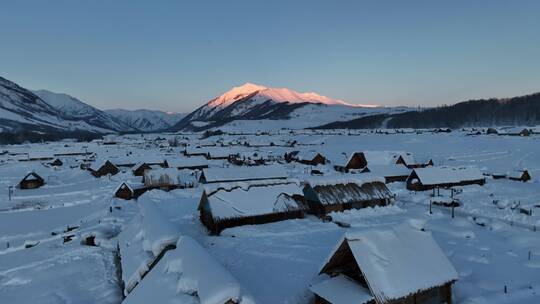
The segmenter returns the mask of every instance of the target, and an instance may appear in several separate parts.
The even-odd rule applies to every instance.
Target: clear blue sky
[[[284,1],[32,1],[3,1],[0,10],[0,75],[31,89],[46,89],[70,94],[100,108],[147,108],[187,112],[234,86],[248,81],[274,87],[286,87],[300,91],[310,91],[356,103],[375,103],[389,106],[402,105],[435,105],[455,102],[471,98],[512,96],[540,91],[540,1]]]

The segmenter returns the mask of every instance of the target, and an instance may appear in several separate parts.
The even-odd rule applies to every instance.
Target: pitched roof
[[[356,262],[365,278],[372,293],[378,302],[385,302],[389,300],[398,299],[420,291],[443,285],[458,279],[458,274],[429,232],[422,231],[403,224],[396,227],[371,229],[346,234],[340,243],[347,242]]]
[[[328,205],[339,203],[346,203],[371,200],[376,199],[384,199],[389,198],[393,195],[380,178],[365,174],[371,178],[359,179],[334,179],[336,180],[327,179],[311,180],[307,182],[317,194],[317,196],[321,204]]]
[[[235,188],[231,190],[220,190],[207,196],[209,206],[211,210],[213,217],[223,219],[269,214],[291,210],[300,210],[299,202],[292,198],[293,195],[302,195],[302,189],[297,185],[292,182],[287,184],[283,184],[267,186],[252,186],[245,189],[239,188]]]
[[[179,170],[175,168],[157,168],[152,170],[148,170],[144,172],[144,180],[146,185],[171,185],[192,184],[196,184],[197,180],[196,176],[193,171],[185,169],[183,170]]]
[[[368,165],[368,169],[372,174],[381,176],[385,177],[402,176],[406,176],[410,175],[411,171],[411,169],[409,169],[405,166],[401,165],[390,164],[392,165]]]
[[[287,178],[288,176],[283,166],[279,165],[270,165],[268,166],[246,167],[209,168],[203,169],[204,176],[207,182],[214,182],[237,181],[257,180],[266,179],[272,179]]]
[[[464,181],[472,181],[485,179],[481,171],[476,167],[426,167],[424,168],[418,168],[413,170],[416,174],[423,185],[432,185],[443,184],[458,183]]]
[[[194,156],[192,157],[183,157],[167,158],[167,163],[170,168],[182,168],[199,167],[208,166],[208,161],[205,157],[199,156]]]

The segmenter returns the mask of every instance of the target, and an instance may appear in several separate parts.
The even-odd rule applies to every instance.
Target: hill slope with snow
[[[57,110],[31,91],[20,86],[4,78],[0,77],[0,132],[13,134],[21,132],[38,134],[67,133],[79,132],[80,133],[104,133],[111,132],[111,130],[97,126],[91,125],[84,121],[65,115]]]
[[[105,112],[132,128],[143,131],[155,131],[168,129],[180,121],[185,115],[181,113],[172,113],[154,110],[147,110],[143,109],[135,110],[113,109],[111,110],[105,110]]]

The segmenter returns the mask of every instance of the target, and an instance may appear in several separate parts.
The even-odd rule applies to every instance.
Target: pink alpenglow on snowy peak
[[[268,100],[272,100],[276,102],[303,103],[308,103],[332,105],[339,105],[355,107],[378,107],[378,105],[367,105],[351,104],[344,101],[323,96],[313,92],[300,93],[286,88],[272,88],[259,85],[248,82],[241,86],[234,88],[209,102],[208,106],[212,108],[216,107],[223,108],[228,106],[238,100],[246,97],[250,95],[255,99]]]

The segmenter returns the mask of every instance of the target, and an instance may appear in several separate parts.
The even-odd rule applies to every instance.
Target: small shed
[[[99,177],[107,175],[114,175],[118,173],[119,173],[119,171],[118,167],[108,160],[107,160],[100,163],[95,163],[91,165],[88,169],[94,177]]]
[[[330,180],[322,178],[310,180],[303,187],[304,196],[310,212],[320,217],[322,217],[332,212],[337,212],[350,209],[358,209],[375,206],[384,206],[390,203],[393,196],[391,192],[386,186],[384,182],[381,178],[357,179],[344,179]]]
[[[385,228],[374,228],[345,234],[336,247],[324,263],[319,273],[331,278],[309,288],[317,297],[324,299],[318,303],[375,303],[379,304],[408,303],[426,304],[433,303],[452,303],[452,285],[458,278],[457,272],[429,232],[416,229],[406,224],[402,224],[395,227]],[[331,296],[336,296],[335,289],[344,289],[347,287],[349,299],[355,301],[338,302]],[[324,289],[325,285],[334,285],[332,290]]]
[[[485,177],[477,167],[427,167],[425,168],[415,168],[407,179],[407,189],[417,191],[423,191],[438,188],[447,188],[455,186],[461,186],[477,184],[478,185],[485,185]]]
[[[531,176],[528,171],[528,170],[524,169],[526,170],[515,170],[511,172],[508,174],[508,178],[511,180],[526,182],[530,180],[531,180]]]
[[[20,189],[33,189],[38,188],[44,185],[45,183],[44,179],[36,173],[34,172],[30,172],[20,181],[18,185]]]
[[[202,194],[198,208],[200,212],[200,220],[212,234],[218,234],[224,229],[238,226],[247,225],[261,224],[303,217],[303,200],[302,191],[300,187],[294,183],[286,183],[284,184],[260,185],[249,185],[245,188],[237,187],[230,189],[221,189],[214,192],[210,192],[205,190]]]
[[[490,127],[492,128],[488,128],[486,131],[486,134],[491,135],[497,135],[500,133],[497,130],[497,129]]]
[[[518,133],[519,136],[526,137],[532,135],[533,133],[531,129],[525,129],[527,128],[523,129]]]
[[[58,167],[63,165],[63,163],[59,158],[55,158],[52,162],[49,162],[49,165],[54,167]]]
[[[337,171],[343,172],[347,172],[352,169],[361,169],[365,168],[368,164],[367,160],[363,152],[352,152],[349,156],[343,155],[341,156],[333,162],[334,168]]]

